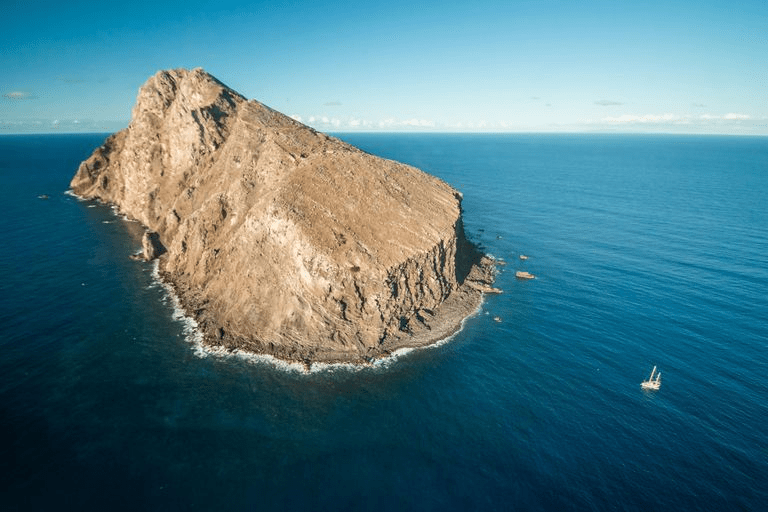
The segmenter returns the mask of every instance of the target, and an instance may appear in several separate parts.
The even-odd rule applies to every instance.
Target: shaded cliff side
[[[463,235],[460,194],[444,182],[410,166],[376,157],[314,130],[255,101],[248,101],[201,69],[160,71],[141,87],[129,127],[113,135],[80,166],[70,185],[74,193],[85,198],[94,198],[116,205],[122,213],[143,223],[152,234],[151,255],[159,254],[161,275],[174,287],[187,311],[196,318],[205,335],[205,343],[304,361],[365,361],[400,347],[423,345],[449,335],[480,302],[482,287],[492,283],[493,267]]]

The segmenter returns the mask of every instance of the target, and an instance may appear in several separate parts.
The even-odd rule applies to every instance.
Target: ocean
[[[343,139],[371,153],[412,164],[447,181],[462,192],[466,235],[505,263],[495,283],[504,293],[490,296],[456,336],[432,348],[404,352],[370,367],[322,366],[310,372],[272,360],[207,353],[199,348],[193,325],[180,314],[172,297],[154,278],[153,265],[128,259],[140,246],[141,226],[117,216],[109,206],[79,200],[65,193],[77,166],[106,136],[102,134],[0,136],[0,232],[3,240],[0,263],[0,510],[500,510],[533,511],[766,510],[768,490],[768,138],[664,135],[577,135],[339,134]],[[643,391],[640,384],[656,365],[663,375],[659,391]],[[531,271],[537,279],[516,280],[515,270]]]

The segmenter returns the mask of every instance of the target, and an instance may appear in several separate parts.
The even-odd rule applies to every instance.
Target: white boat
[[[656,373],[656,367],[655,365],[648,380],[642,382],[640,386],[644,389],[657,390],[660,388],[661,381],[660,383],[660,378],[661,372]],[[655,377],[654,379],[654,374],[656,374]]]

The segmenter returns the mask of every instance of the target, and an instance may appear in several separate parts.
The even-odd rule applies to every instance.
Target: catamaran
[[[644,389],[657,390],[660,388],[660,378],[661,372],[656,373],[656,366],[654,366],[651,374],[648,380],[642,382],[640,386]],[[654,376],[655,372],[656,374],[655,379]]]

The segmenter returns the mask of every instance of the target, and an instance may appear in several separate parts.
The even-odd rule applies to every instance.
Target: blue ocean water
[[[505,293],[487,298],[481,309],[450,342],[368,369],[329,368],[309,374],[260,361],[200,354],[166,290],[152,279],[152,266],[128,258],[140,245],[141,226],[115,216],[109,207],[76,199],[64,193],[79,162],[103,141],[105,135],[0,136],[0,232],[4,238],[0,255],[0,505],[3,510],[332,510],[765,510],[768,488],[768,139],[741,137],[616,135],[422,135],[344,134],[340,137],[374,154],[407,162],[443,178],[464,193],[465,227],[469,237],[506,263],[496,281]],[[639,388],[655,364],[663,372],[661,390],[647,393]],[[516,280],[514,270],[532,271],[535,281]]]

